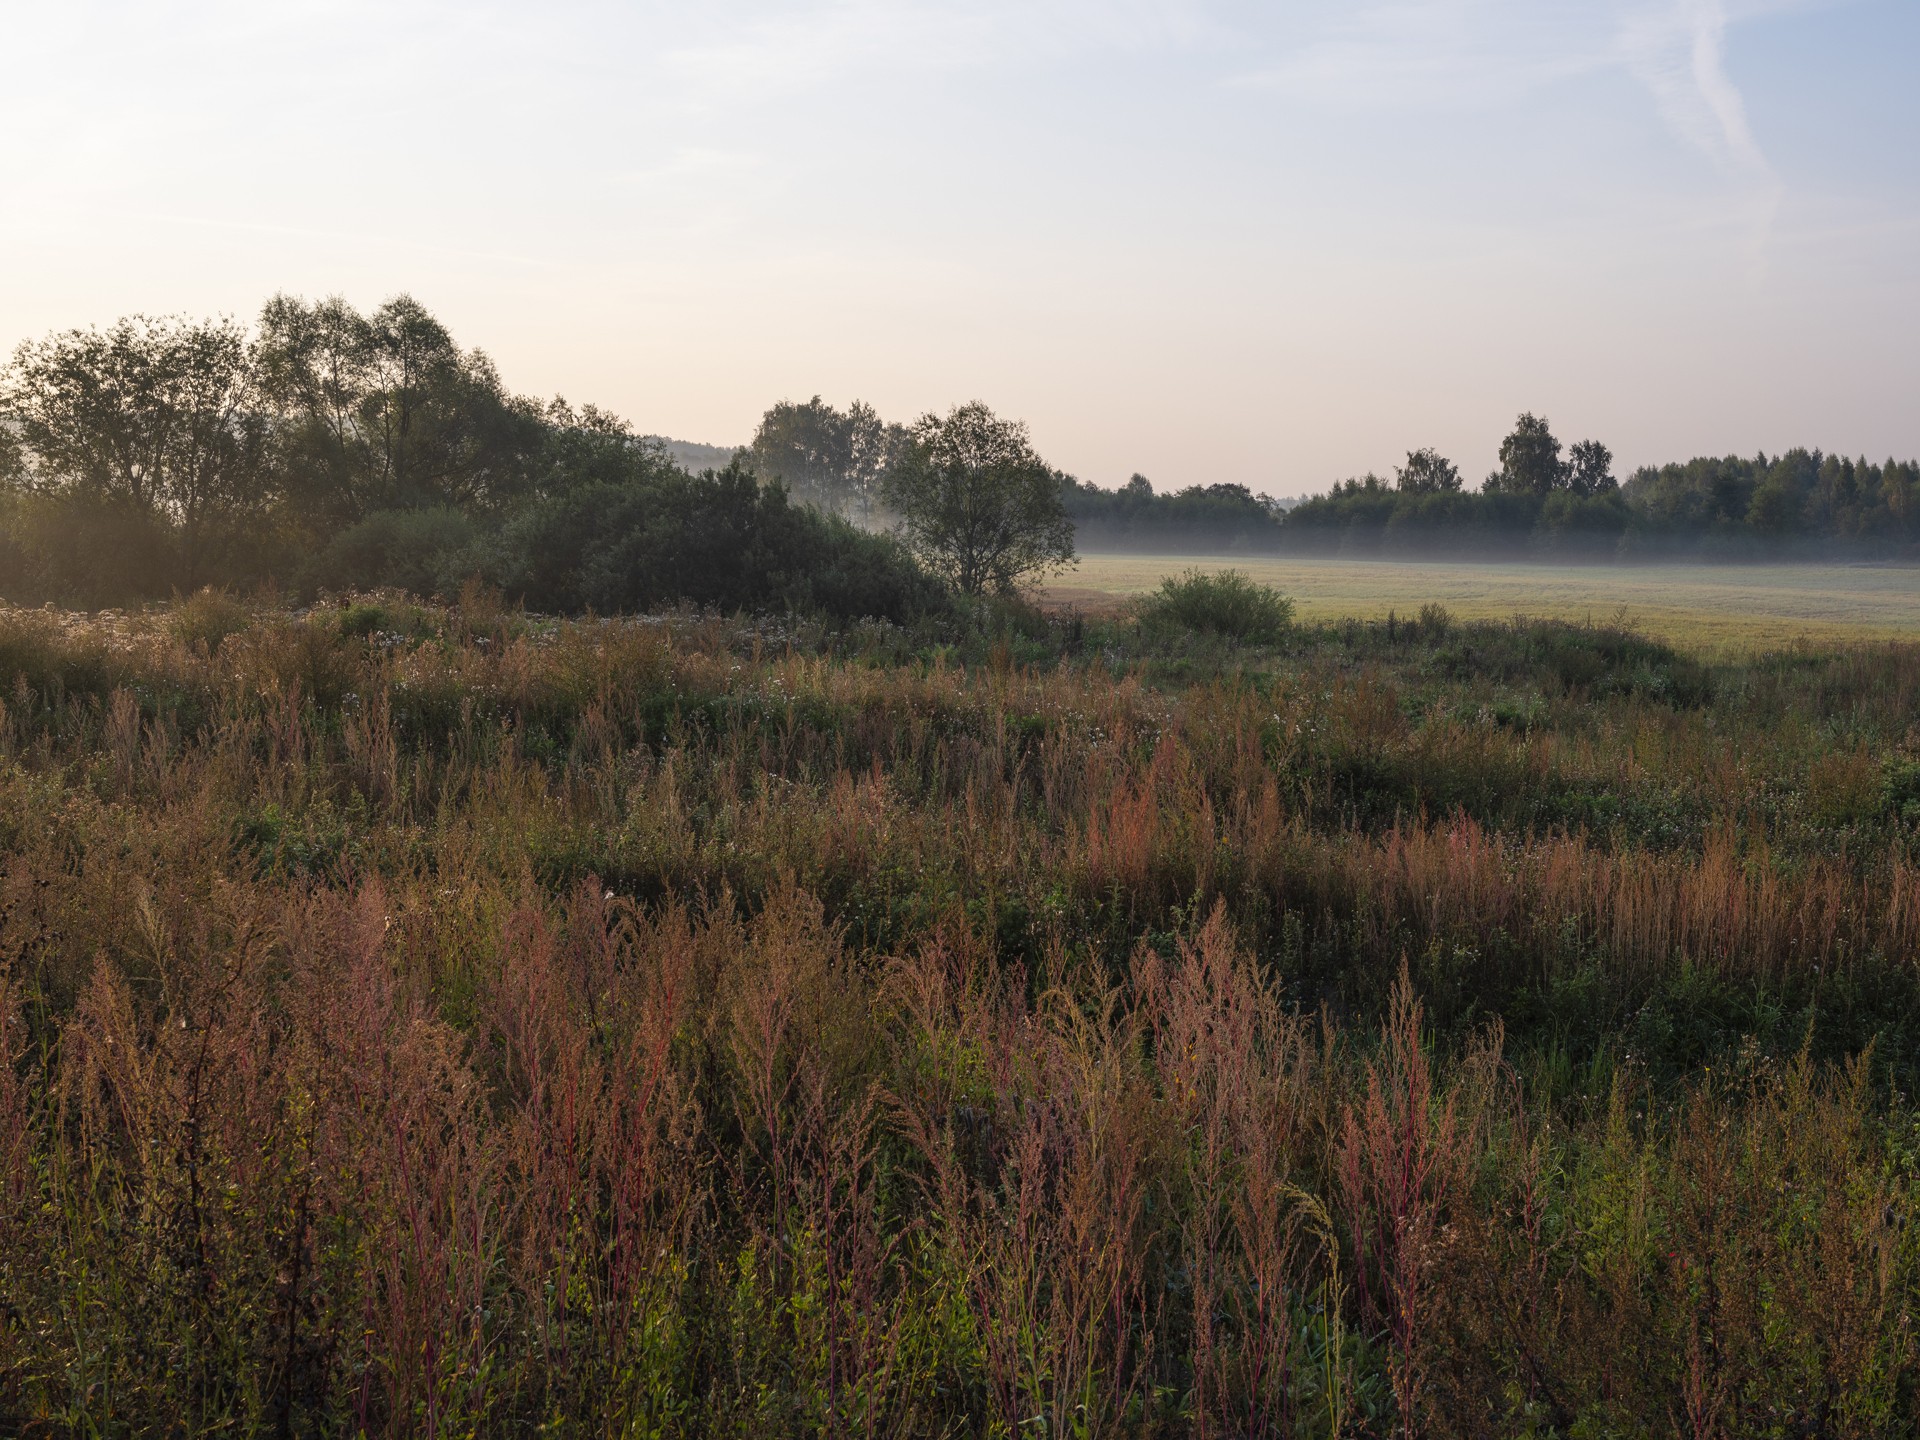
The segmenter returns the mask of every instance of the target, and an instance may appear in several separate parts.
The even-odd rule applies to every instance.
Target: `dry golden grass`
[[[1748,654],[1801,641],[1820,643],[1920,637],[1920,570],[1889,566],[1720,566],[1684,565],[1605,566],[1410,562],[1340,559],[1100,554],[1086,556],[1045,592],[1049,601],[1095,611],[1156,588],[1163,579],[1192,567],[1240,569],[1294,597],[1302,621],[1413,615],[1423,603],[1438,602],[1462,619],[1530,617],[1625,622],[1653,636],[1700,653]]]

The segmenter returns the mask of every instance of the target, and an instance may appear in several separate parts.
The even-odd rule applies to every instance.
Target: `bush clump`
[[[1885,814],[1900,823],[1909,825],[1920,823],[1920,761],[1902,758],[1888,761],[1884,767],[1881,788],[1881,807]]]
[[[761,484],[743,465],[695,477],[665,466],[631,479],[591,484],[526,508],[511,518],[491,544],[483,571],[489,581],[537,610],[630,612],[683,602],[726,611],[775,610],[816,613],[841,622],[872,618],[908,623],[945,609],[947,592],[898,542],[789,501],[782,486]]]
[[[307,589],[350,591],[395,587],[423,597],[452,596],[479,563],[474,549],[479,531],[472,518],[450,507],[379,510],[337,534],[307,567]]]
[[[1273,644],[1284,638],[1292,626],[1294,603],[1291,598],[1237,570],[1205,572],[1195,568],[1164,580],[1159,588],[1141,604],[1140,616],[1143,626],[1151,630],[1181,630],[1218,636],[1245,644]]]
[[[253,615],[247,607],[226,592],[210,587],[205,587],[191,596],[176,603],[170,617],[168,627],[175,637],[190,648],[197,648],[211,656],[229,636],[244,632],[252,625]]]
[[[0,501],[0,593],[17,604],[50,601],[93,608],[126,606],[146,597],[164,595],[183,578],[176,542],[163,523],[135,506],[87,494],[15,494]]]

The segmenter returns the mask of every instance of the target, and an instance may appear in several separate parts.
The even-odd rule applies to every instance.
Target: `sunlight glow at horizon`
[[[1435,444],[1477,481],[1517,411],[1546,414],[1563,440],[1604,439],[1623,474],[1638,463],[1803,444],[1879,459],[1920,454],[1920,108],[1910,100],[1920,15],[1912,0],[1000,0],[468,5],[342,0],[36,5],[0,0],[0,346],[130,312],[252,315],[274,290],[374,304],[404,290],[493,357],[514,390],[600,403],[653,434],[739,444],[776,399],[867,399],[895,420],[976,397],[1027,421],[1048,460],[1103,485],[1141,470],[1161,488],[1226,480],[1297,495]]]

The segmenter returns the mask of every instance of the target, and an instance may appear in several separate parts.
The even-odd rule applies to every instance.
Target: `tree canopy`
[[[450,594],[475,575],[539,605],[600,610],[686,601],[714,606],[816,610],[844,617],[913,618],[943,604],[941,587],[895,542],[789,500],[785,486],[738,465],[693,476],[621,419],[593,407],[512,395],[482,351],[462,349],[435,317],[406,295],[363,314],[339,298],[311,301],[280,295],[269,301],[253,329],[230,320],[131,317],[106,330],[74,330],[21,346],[0,375],[0,595],[116,605],[210,582],[237,586],[269,581],[299,592],[385,585]],[[845,430],[854,471],[871,466],[876,415],[857,405]]]
[[[1457,467],[1430,447],[1408,452],[1407,463],[1396,471],[1396,485],[1401,492],[1411,494],[1428,494],[1458,492],[1463,487]]]
[[[42,496],[65,495],[176,531],[189,580],[205,569],[211,549],[245,516],[260,509],[270,484],[266,425],[257,405],[252,345],[244,328],[227,319],[205,322],[138,316],[123,319],[107,330],[72,330],[20,346],[0,383],[0,413],[11,422],[14,484]]]
[[[1562,484],[1564,471],[1560,456],[1563,445],[1553,435],[1547,421],[1528,412],[1518,417],[1513,431],[1503,440],[1499,452],[1500,468],[1488,477],[1483,488],[1486,493],[1547,495]]]
[[[1241,483],[1194,485],[1158,494],[1148,478],[1136,472],[1123,487],[1111,491],[1064,474],[1060,478],[1063,503],[1074,528],[1077,547],[1088,550],[1157,551],[1169,553],[1203,553],[1272,548],[1278,541],[1284,510]]]
[[[886,475],[906,443],[903,427],[883,422],[874,407],[856,399],[842,412],[815,396],[805,402],[780,401],[766,412],[750,446],[755,468],[764,479],[781,482],[796,497],[825,509],[866,521],[872,518]]]
[[[538,406],[507,395],[490,360],[479,350],[461,352],[443,326],[412,298],[400,295],[364,317],[337,297],[311,303],[281,295],[267,302],[260,321],[259,374],[264,394],[278,417],[293,502],[310,513],[334,520],[379,509],[436,505],[497,507],[525,495],[543,435]]]
[[[885,497],[899,517],[907,543],[929,568],[967,595],[1010,591],[1032,579],[1070,563],[1074,554],[1073,527],[1062,502],[1060,477],[1035,452],[1024,424],[1000,418],[977,400],[957,407],[943,417],[929,413],[913,424],[905,450],[888,474]]]
[[[1575,496],[1594,496],[1610,492],[1617,488],[1617,483],[1611,472],[1612,454],[1608,447],[1597,441],[1590,440],[1577,443],[1571,449],[1569,462],[1565,471],[1565,486]]]

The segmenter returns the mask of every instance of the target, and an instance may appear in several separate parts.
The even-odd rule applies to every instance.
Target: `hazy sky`
[[[1807,444],[1877,457],[1920,454],[1920,5],[1916,0],[1023,0],[454,4],[0,1],[0,344],[133,311],[250,314],[275,289],[370,304],[408,290],[495,359],[515,390],[601,402],[647,430],[716,443],[741,442],[776,398],[868,399],[897,419],[973,397],[1026,419],[1050,461],[1106,485],[1140,469],[1162,486],[1228,480],[1295,494],[1435,444],[1478,478],[1517,411],[1545,413],[1564,439],[1605,439],[1623,463]]]

